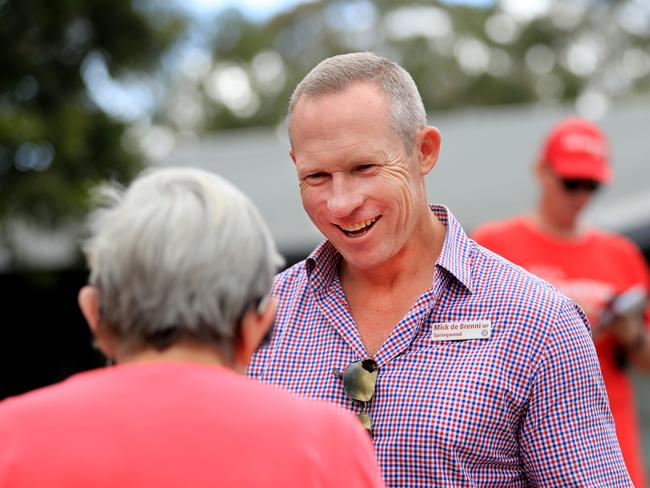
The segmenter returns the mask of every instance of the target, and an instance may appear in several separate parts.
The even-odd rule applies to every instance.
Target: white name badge
[[[441,322],[432,324],[432,341],[457,341],[479,339],[488,339],[491,337],[492,325],[490,320],[472,320],[468,321]]]

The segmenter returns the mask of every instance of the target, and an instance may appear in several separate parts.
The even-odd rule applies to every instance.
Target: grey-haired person
[[[125,191],[109,186],[102,191],[105,203],[89,219],[91,234],[85,246],[91,282],[79,292],[79,305],[101,351],[117,365],[74,375],[64,382],[0,402],[0,487],[79,487],[150,486],[163,487],[382,486],[371,444],[352,416],[332,406],[300,399],[239,375],[272,325],[276,303],[267,297],[280,259],[265,223],[249,199],[221,177],[198,169],[172,168],[147,171]]]

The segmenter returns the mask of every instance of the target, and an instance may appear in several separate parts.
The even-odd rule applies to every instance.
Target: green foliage
[[[650,36],[640,37],[626,31],[614,21],[617,9],[630,2],[592,2],[573,8],[584,9],[573,26],[557,21],[550,14],[530,21],[512,20],[515,33],[510,41],[499,42],[488,34],[487,22],[496,15],[505,16],[497,5],[485,8],[474,8],[421,1],[405,2],[393,0],[354,1],[320,0],[302,4],[263,23],[253,23],[235,10],[226,11],[216,20],[212,59],[219,63],[230,62],[248,70],[252,59],[261,51],[272,49],[282,57],[286,72],[286,83],[282,90],[271,96],[261,94],[259,110],[245,116],[236,115],[218,101],[206,100],[217,108],[210,111],[204,127],[208,130],[276,124],[284,115],[291,90],[307,71],[324,58],[335,54],[361,50],[371,50],[395,59],[411,73],[420,89],[427,111],[451,110],[471,106],[528,103],[561,103],[573,100],[588,88],[608,92],[607,79],[617,77],[622,49],[633,45],[647,52]],[[434,9],[449,21],[452,30],[447,36],[435,31],[435,24],[420,35],[392,38],[386,34],[384,23],[389,15],[400,9]],[[576,75],[567,68],[567,50],[583,37],[608,45],[600,54],[599,65],[593,73]],[[546,46],[552,54],[551,66],[548,71],[537,69],[527,57],[533,47]],[[490,59],[487,66],[480,66],[480,61],[460,61],[463,42],[471,44],[469,48],[487,53]],[[650,84],[647,72],[642,78],[630,80],[629,90],[643,93]],[[370,32],[353,32],[365,22],[371,24]]]
[[[149,70],[156,67],[160,57],[179,34],[184,24],[181,18],[162,10],[156,16],[137,10],[129,0],[0,0],[0,146],[0,221],[12,218],[20,218],[42,226],[56,226],[85,212],[88,202],[88,189],[96,182],[109,178],[121,181],[128,181],[142,166],[141,157],[123,150],[120,141],[127,124],[113,119],[93,105],[88,96],[82,73],[88,54],[101,53],[110,72],[117,76],[136,70]]]

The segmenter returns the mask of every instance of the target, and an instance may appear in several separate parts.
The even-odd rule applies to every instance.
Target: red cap
[[[552,128],[547,137],[544,146],[542,156],[557,175],[563,178],[584,179],[591,179],[602,183],[606,183],[611,180],[612,174],[609,165],[609,147],[607,139],[601,130],[592,123],[580,118],[570,118],[559,123]]]

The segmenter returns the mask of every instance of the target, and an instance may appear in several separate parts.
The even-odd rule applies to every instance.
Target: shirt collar
[[[437,261],[436,265],[444,269],[459,281],[468,291],[472,292],[471,266],[471,258],[472,250],[471,241],[460,224],[453,215],[451,211],[444,205],[431,205],[431,209],[438,220],[447,227],[444,243]]]
[[[330,286],[331,283],[336,275],[341,256],[329,240],[322,243],[310,254],[306,260],[306,269],[307,275],[310,285],[313,289],[318,289]]]
[[[431,205],[431,209],[437,219],[447,227],[444,243],[437,261],[435,265],[444,269],[454,277],[471,292],[472,288],[471,273],[471,251],[470,240],[449,209],[443,205]],[[306,270],[308,279],[312,288],[317,289],[329,286],[336,275],[341,256],[329,241],[324,241],[306,258]]]

